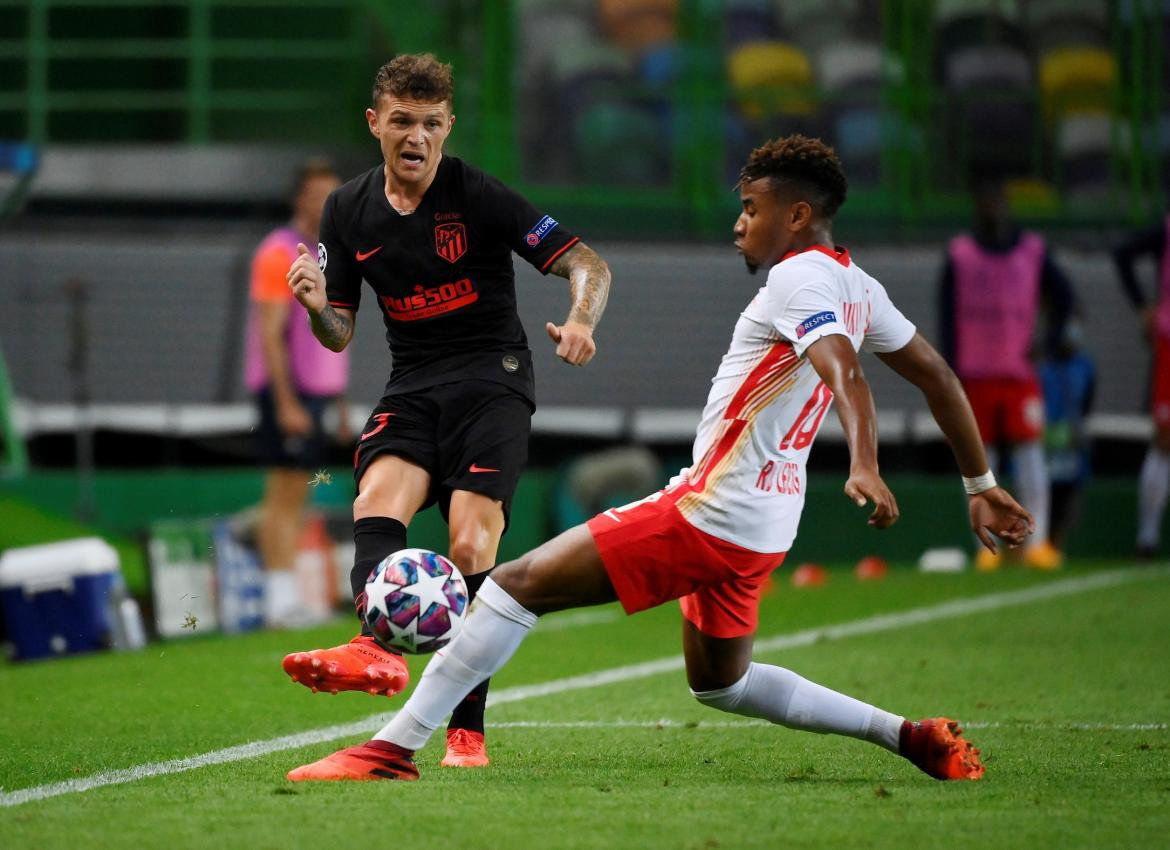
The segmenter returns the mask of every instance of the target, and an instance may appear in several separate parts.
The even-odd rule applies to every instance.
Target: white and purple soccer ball
[[[456,637],[461,629],[468,604],[468,596],[465,580],[455,565],[444,557],[428,550],[413,548],[396,552],[382,560],[371,574],[366,585],[366,602],[363,615],[366,624],[379,644],[389,649],[412,654],[430,653],[444,646]]]

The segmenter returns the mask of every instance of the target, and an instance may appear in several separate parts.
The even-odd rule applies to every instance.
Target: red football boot
[[[290,781],[335,781],[418,780],[419,774],[412,757],[400,748],[381,740],[371,740],[361,745],[343,749],[315,762],[297,768],[286,774]]]
[[[914,722],[904,721],[900,731],[899,742],[899,753],[930,776],[942,780],[980,779],[985,773],[979,757],[980,753],[964,738],[957,722],[944,717],[929,718]]]
[[[490,761],[486,751],[485,739],[483,733],[460,728],[447,730],[447,748],[445,756],[441,762],[442,767],[487,767]]]
[[[359,635],[346,644],[337,647],[289,654],[283,659],[282,667],[294,681],[309,687],[313,692],[326,691],[335,694],[341,691],[364,691],[370,694],[392,696],[403,690],[409,682],[409,674],[405,661],[401,656],[383,649],[372,637]]]

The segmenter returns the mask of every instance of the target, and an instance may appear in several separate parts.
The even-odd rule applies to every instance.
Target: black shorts
[[[327,406],[334,401],[334,397],[297,394],[312,419],[313,427],[309,435],[295,437],[284,434],[279,425],[276,414],[275,404],[270,388],[264,388],[256,393],[256,400],[259,412],[259,422],[256,434],[258,457],[264,466],[294,469],[315,470],[321,469],[327,462],[329,453],[329,439],[322,425],[323,414]]]
[[[448,515],[451,493],[456,490],[474,492],[502,502],[506,523],[513,495],[527,459],[533,406],[522,394],[502,384],[485,380],[466,380],[408,393],[388,395],[381,400],[363,429],[355,455],[355,482],[360,486],[361,478],[374,459],[385,454],[398,456],[425,469],[431,475],[431,488],[423,507],[438,503],[445,519]]]

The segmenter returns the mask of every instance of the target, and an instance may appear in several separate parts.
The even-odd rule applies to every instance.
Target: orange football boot
[[[413,759],[398,747],[380,740],[371,740],[361,745],[343,749],[315,762],[297,768],[286,774],[290,781],[333,781],[418,780],[419,773]]]
[[[957,722],[944,717],[922,719],[916,722],[904,721],[899,735],[899,752],[921,770],[934,778],[942,780],[981,779],[985,771],[979,757],[980,753],[964,738]]]
[[[1047,540],[1028,547],[1024,553],[1024,564],[1030,568],[1038,570],[1049,571],[1059,569],[1063,562],[1063,553]]]
[[[372,637],[360,635],[346,644],[337,647],[289,654],[283,659],[282,667],[292,680],[308,687],[314,692],[323,691],[335,694],[341,691],[364,691],[370,694],[392,696],[403,690],[409,682],[409,674],[405,661],[401,656],[383,649]]]
[[[446,767],[484,767],[489,765],[489,759],[486,750],[484,734],[466,729],[456,728],[447,731],[447,748],[445,756],[440,765]]]

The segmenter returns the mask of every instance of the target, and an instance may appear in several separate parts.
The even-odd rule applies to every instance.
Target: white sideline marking
[[[823,627],[757,640],[756,652],[768,652],[804,646],[823,640],[835,640],[1036,602],[1164,576],[1170,574],[1166,567],[1116,570],[1034,586],[1022,590],[994,593]],[[86,777],[0,793],[0,807],[9,807],[73,793],[257,757],[378,730],[392,714],[380,713],[360,720],[266,740],[251,742],[194,756],[103,772]],[[672,657],[498,691],[489,698],[489,706],[615,683],[683,669],[683,656]]]

